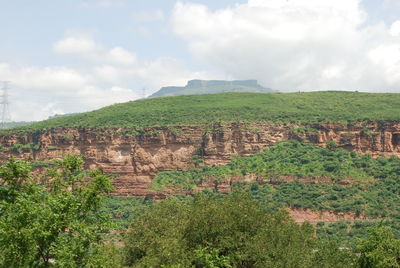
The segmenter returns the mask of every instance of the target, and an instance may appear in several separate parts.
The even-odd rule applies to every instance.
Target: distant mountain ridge
[[[11,128],[23,126],[29,125],[35,123],[34,121],[14,121],[12,122],[6,122],[4,125],[6,129]]]
[[[11,122],[7,122],[4,124],[4,128],[7,129],[24,126],[27,126],[39,122],[37,121],[13,121]],[[65,116],[74,115],[78,113],[67,113],[65,114],[56,114],[48,117],[48,119],[51,119]]]
[[[247,92],[262,93],[273,92],[271,89],[262,87],[263,86],[259,85],[257,80],[235,80],[231,81],[219,80],[202,80],[197,79],[188,81],[187,85],[183,87],[173,86],[163,87],[158,91],[151,95],[150,98],[157,97],[168,96],[189,95],[208,94],[212,94],[228,92]]]

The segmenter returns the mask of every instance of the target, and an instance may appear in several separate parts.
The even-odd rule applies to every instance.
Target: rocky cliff
[[[49,160],[60,157],[64,154],[80,154],[85,156],[87,167],[93,168],[98,165],[105,173],[120,175],[114,179],[115,194],[137,196],[156,195],[155,191],[149,189],[149,185],[157,172],[169,170],[180,170],[194,167],[193,156],[201,157],[206,165],[222,165],[228,163],[233,155],[245,156],[260,152],[267,147],[283,140],[293,139],[310,142],[319,146],[327,146],[328,141],[333,141],[340,147],[360,153],[368,153],[374,156],[400,156],[400,122],[360,122],[354,125],[334,124],[318,124],[303,126],[296,124],[252,123],[236,123],[208,126],[182,126],[166,128],[149,128],[139,134],[119,129],[98,130],[82,129],[65,129],[51,130],[38,134],[32,134],[24,136],[4,136],[0,137],[2,148],[0,158],[4,160],[11,155],[35,161]]]

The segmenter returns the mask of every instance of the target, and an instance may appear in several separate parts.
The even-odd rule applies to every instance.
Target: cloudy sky
[[[400,92],[400,0],[189,0],[185,1],[167,0],[0,0],[0,81],[11,81],[11,116],[14,121],[42,120],[51,115],[92,110],[114,103],[127,101],[143,97],[143,87],[147,95],[166,85],[184,85],[188,79],[258,79],[263,86],[283,91],[338,90],[354,90],[374,92]]]

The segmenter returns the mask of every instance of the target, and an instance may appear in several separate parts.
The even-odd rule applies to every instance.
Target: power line
[[[3,81],[3,85],[2,90],[0,97],[1,97],[1,102],[0,102],[2,114],[1,115],[0,129],[4,129],[7,127],[6,124],[7,123],[11,121],[11,117],[9,107],[9,83],[11,82],[7,81]]]

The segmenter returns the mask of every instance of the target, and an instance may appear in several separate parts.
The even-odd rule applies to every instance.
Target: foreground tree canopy
[[[26,163],[22,161],[11,159],[0,167],[0,176],[1,180],[0,191],[0,267],[103,267],[105,256],[102,256],[102,233],[107,225],[107,218],[99,212],[101,195],[111,190],[111,181],[98,170],[87,172],[83,170],[83,159],[76,156],[67,156],[63,160],[54,162],[53,166],[46,171],[44,176],[35,177],[31,175],[31,167]]]
[[[202,194],[187,202],[172,198],[161,203],[153,205],[143,211],[138,218],[134,220],[126,236],[126,252],[127,264],[137,267],[313,267],[322,261],[326,263],[326,267],[346,267],[353,262],[353,256],[347,252],[340,251],[338,247],[318,247],[312,226],[306,223],[300,225],[295,223],[284,210],[275,214],[268,214],[257,202],[252,200],[244,193],[239,192],[226,196],[222,196],[210,194]],[[332,251],[330,255],[320,253],[328,249]]]

